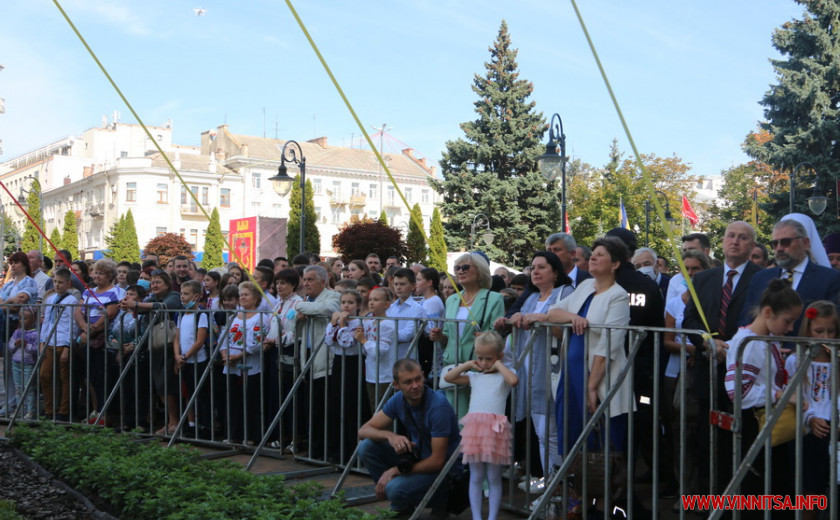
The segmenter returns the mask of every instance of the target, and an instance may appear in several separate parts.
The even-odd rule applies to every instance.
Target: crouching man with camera
[[[411,359],[401,359],[393,366],[393,382],[396,392],[384,405],[359,431],[361,442],[358,452],[359,458],[376,483],[376,494],[381,499],[387,498],[391,503],[391,508],[402,516],[410,515],[426,493],[460,442],[460,435],[455,412],[445,397],[425,385],[425,377],[418,362]],[[449,487],[445,482],[435,493],[428,505],[433,509],[432,514],[437,517],[446,518]],[[392,427],[394,420],[400,421],[410,437],[394,433]],[[451,468],[450,477],[460,474],[463,468],[459,461]]]

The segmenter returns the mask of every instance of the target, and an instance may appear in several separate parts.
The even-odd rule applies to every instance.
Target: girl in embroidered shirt
[[[741,362],[743,367],[740,391],[742,395],[743,446],[747,449],[754,441],[759,431],[758,422],[753,412],[759,409],[764,409],[767,389],[770,385],[772,402],[776,404],[788,382],[788,376],[780,349],[781,341],[765,341],[751,340],[745,345]],[[793,325],[802,313],[802,301],[798,294],[783,279],[772,279],[761,297],[758,314],[749,326],[741,328],[727,343],[728,347],[726,365],[725,388],[730,399],[734,402],[736,387],[735,379],[737,354],[743,340],[752,336],[783,336],[793,330]],[[773,448],[773,480],[771,490],[783,495],[790,482],[788,467],[787,446],[783,444]],[[763,478],[751,473],[743,481],[742,491],[746,493],[760,493],[763,489]],[[755,459],[753,466],[759,473],[763,473],[763,452]],[[767,356],[771,356],[770,371],[766,372]]]
[[[830,349],[823,345],[810,365],[803,384],[805,405],[802,422],[811,430],[803,437],[801,456],[808,469],[803,474],[803,494],[823,494],[830,477],[830,458],[824,456],[829,453],[830,431],[830,423],[832,415],[832,405],[830,397],[831,388],[830,381],[832,371]],[[806,309],[799,335],[803,337],[836,339],[840,330],[840,317],[834,303],[827,301],[815,301]],[[793,375],[798,365],[796,352],[788,357],[785,366],[789,375]],[[804,519],[814,519],[818,517],[818,510],[807,510],[802,513]]]
[[[511,452],[511,429],[505,413],[505,406],[510,389],[518,384],[518,376],[503,364],[504,342],[496,331],[481,332],[474,340],[475,359],[459,365],[445,374],[444,379],[449,383],[472,386],[468,413],[460,421],[464,426],[461,432],[462,439],[460,446],[464,462],[470,465],[470,501],[473,520],[481,520],[483,484],[486,476],[489,484],[489,520],[496,520],[500,506],[502,493],[501,474],[503,465],[510,464]]]

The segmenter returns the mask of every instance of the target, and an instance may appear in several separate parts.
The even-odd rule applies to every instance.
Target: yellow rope
[[[703,339],[709,339],[712,334],[708,322],[682,258],[681,250],[673,239],[674,232],[670,223],[664,217],[664,213],[658,199],[655,195],[651,177],[643,162],[610,83],[575,0],[570,0],[578,20],[597,65],[628,140],[632,149],[638,165],[641,170],[644,184],[652,199],[658,216],[664,227],[666,234],[673,249],[682,274],[685,280],[695,306],[707,331]]]

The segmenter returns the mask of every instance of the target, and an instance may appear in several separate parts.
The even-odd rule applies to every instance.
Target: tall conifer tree
[[[75,213],[73,210],[68,210],[64,218],[64,223],[62,237],[62,249],[69,251],[73,259],[79,259],[78,244],[77,221]]]
[[[287,254],[290,258],[299,253],[300,227],[300,190],[298,177],[296,175],[290,196],[290,210],[287,223],[286,250]],[[305,188],[305,211],[306,219],[305,226],[306,230],[305,237],[305,250],[316,254],[320,253],[320,235],[317,226],[317,217],[314,205],[314,191],[311,182],[307,180]]]
[[[444,235],[444,229],[439,210],[437,206],[433,210],[429,236],[429,260],[430,266],[440,271],[446,271],[447,267],[447,247]]]
[[[409,223],[409,229],[407,234],[406,241],[408,248],[408,253],[407,260],[409,264],[416,263],[426,264],[427,260],[427,249],[425,240],[421,228],[423,219],[421,210],[419,203],[415,203],[411,211],[411,215]]]
[[[219,214],[218,209],[214,206],[211,216],[210,221],[208,225],[202,262],[202,268],[209,269],[223,266],[223,250],[224,246]]]

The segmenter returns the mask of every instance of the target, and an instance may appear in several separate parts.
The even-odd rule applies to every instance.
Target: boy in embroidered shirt
[[[46,299],[40,335],[40,350],[44,352],[39,375],[44,400],[46,417],[52,418],[54,413],[57,421],[69,421],[70,379],[69,358],[72,339],[76,336],[76,330],[72,305],[78,304],[79,300],[69,292],[71,288],[71,272],[65,268],[58,268],[54,274],[54,284],[55,292]],[[59,400],[58,411],[55,410],[55,400]]]
[[[174,346],[175,372],[180,375],[181,380],[186,388],[188,399],[194,394],[197,382],[205,370],[208,357],[206,346],[208,331],[208,317],[206,313],[200,313],[198,304],[203,292],[200,284],[194,279],[181,284],[180,298],[185,310],[181,315],[176,330]],[[194,432],[206,437],[210,434],[211,416],[209,406],[210,402],[209,397],[204,389],[206,384],[199,393],[195,402],[195,407],[190,410],[188,415],[190,422],[189,427],[196,428]]]
[[[383,397],[388,386],[392,381],[390,357],[395,328],[393,320],[377,320],[365,319],[363,328],[356,328],[354,334],[357,341],[363,345],[365,356],[365,368],[366,385],[371,413],[376,411],[378,402]],[[371,291],[369,307],[373,317],[384,318],[390,303],[390,292],[383,288],[378,288]]]

